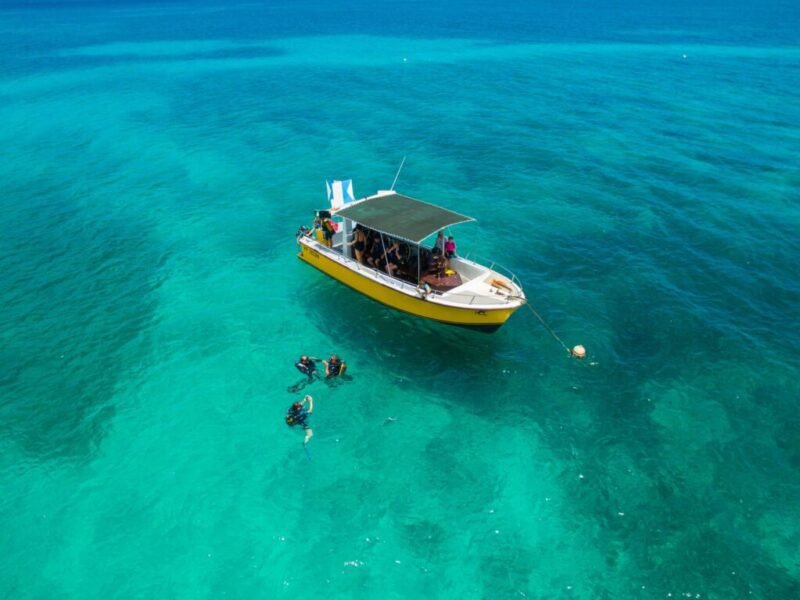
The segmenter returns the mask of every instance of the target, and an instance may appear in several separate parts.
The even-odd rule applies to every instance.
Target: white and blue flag
[[[355,200],[353,189],[352,180],[329,180],[326,181],[327,193],[332,209],[336,210]]]

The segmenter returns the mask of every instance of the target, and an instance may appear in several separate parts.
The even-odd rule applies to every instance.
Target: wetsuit
[[[287,422],[290,426],[299,425],[305,429],[309,427],[306,421],[309,415],[308,411],[304,408],[297,411],[290,408],[289,412],[287,414]]]
[[[308,361],[304,362],[301,360],[295,363],[295,367],[302,373],[307,375],[311,380],[316,373],[316,365],[313,361],[309,359]]]
[[[328,377],[332,377],[340,375],[342,367],[342,362],[339,360],[331,360],[328,364]]]

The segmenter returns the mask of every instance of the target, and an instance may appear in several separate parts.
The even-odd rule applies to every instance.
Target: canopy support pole
[[[353,254],[352,248],[348,243],[349,239],[352,229],[352,221],[345,218],[343,222],[343,227],[342,252],[344,256],[348,258],[352,258]]]
[[[384,259],[387,265],[388,265],[388,256],[387,254],[385,241],[384,241],[382,232],[379,232],[383,249]],[[385,266],[383,270],[386,270]]]
[[[421,246],[417,245],[416,247],[417,253],[417,261],[418,271],[417,286],[419,286],[421,281],[421,258],[422,260]]]

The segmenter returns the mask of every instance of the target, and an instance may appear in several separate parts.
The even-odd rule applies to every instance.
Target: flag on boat
[[[327,193],[332,209],[336,210],[348,203],[355,201],[353,189],[352,180],[330,180],[326,181]]]

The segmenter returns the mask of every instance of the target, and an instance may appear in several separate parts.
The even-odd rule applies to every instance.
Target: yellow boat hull
[[[473,328],[491,332],[497,330],[517,309],[518,305],[480,310],[442,305],[417,296],[409,295],[365,276],[305,244],[300,244],[299,258],[336,280],[362,294],[387,306],[416,316],[454,325]]]

